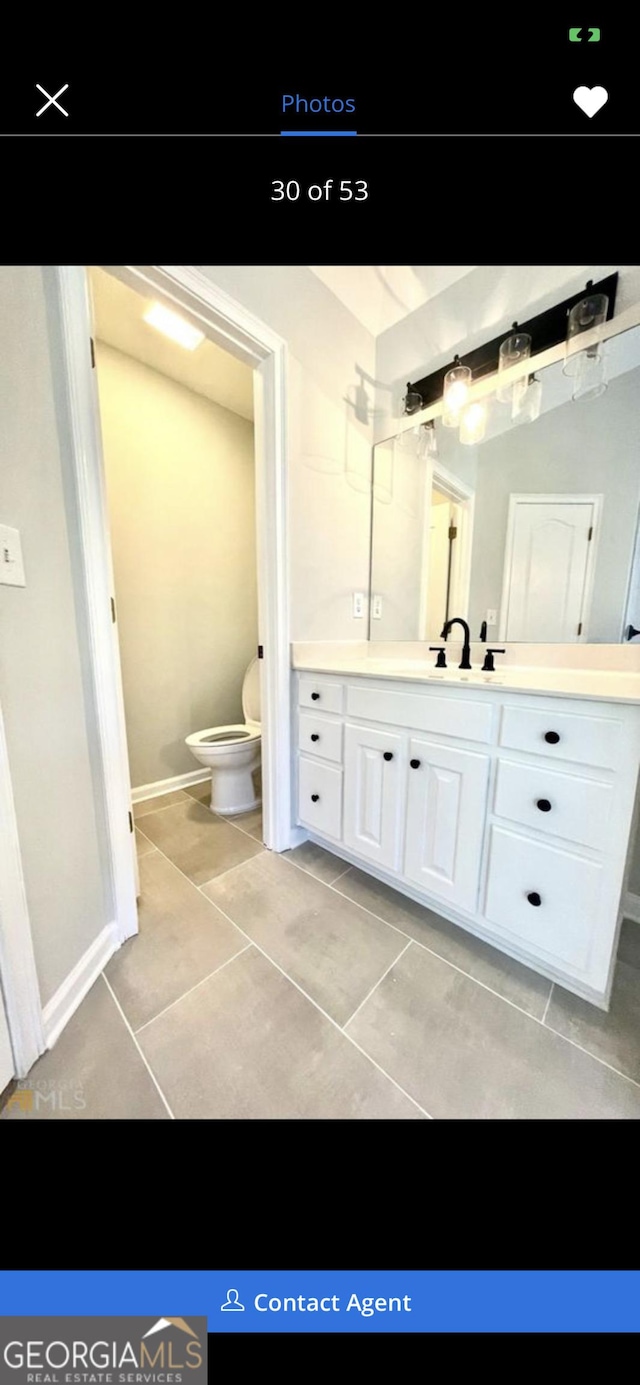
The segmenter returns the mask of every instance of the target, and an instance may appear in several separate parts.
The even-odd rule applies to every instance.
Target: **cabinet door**
[[[402,753],[403,739],[399,734],[379,731],[358,725],[347,724],[345,730],[344,837],[345,844],[360,855],[393,870],[399,869],[401,782],[404,769]]]
[[[415,738],[410,741],[405,859],[405,877],[426,891],[468,912],[475,912],[482,847],[489,762],[488,755],[449,747]]]

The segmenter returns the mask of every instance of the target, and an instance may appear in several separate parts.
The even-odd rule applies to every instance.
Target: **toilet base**
[[[255,793],[252,768],[243,767],[232,770],[227,768],[214,770],[212,774],[210,808],[216,815],[229,816],[250,812],[260,806],[261,800]]]

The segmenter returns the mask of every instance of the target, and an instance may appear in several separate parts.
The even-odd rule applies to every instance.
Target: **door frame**
[[[509,498],[501,597],[498,640],[500,644],[507,639],[506,633],[508,621],[509,587],[509,577],[513,555],[516,513],[518,504],[591,504],[593,508],[593,534],[589,546],[580,619],[583,630],[574,643],[584,643],[588,641],[596,562],[600,531],[601,512],[604,499],[602,494],[536,493],[510,493]]]
[[[265,656],[261,664],[264,843],[276,852],[286,850],[299,836],[292,822],[290,760],[290,664],[287,493],[287,426],[286,403],[287,355],[286,342],[194,266],[106,266],[102,267],[141,293],[158,293],[199,320],[209,338],[254,369],[257,563],[259,630]],[[89,632],[89,653],[102,760],[105,803],[117,936],[120,942],[138,932],[135,880],[130,825],[130,783],[119,655],[112,622],[113,577],[97,387],[92,360],[92,321],[88,277],[85,266],[57,266],[56,271],[73,472],[77,506],[80,567]]]
[[[471,562],[475,514],[475,490],[443,465],[435,458],[428,467],[425,478],[426,494],[429,503],[425,503],[421,568],[421,587],[419,617],[419,639],[427,639],[428,605],[428,586],[430,531],[431,493],[434,485],[462,508],[463,520],[461,527],[458,567],[458,580],[464,617],[468,619],[470,593]]]

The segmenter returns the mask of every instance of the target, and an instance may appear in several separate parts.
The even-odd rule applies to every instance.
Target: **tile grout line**
[[[554,987],[554,983],[552,981],[550,988],[549,993],[541,1021],[542,1025],[545,1025],[548,1012],[553,992]]]
[[[354,899],[335,889],[336,894],[350,903],[354,903],[365,912],[416,944],[420,948],[474,983],[549,1032],[553,1034],[633,1085],[640,1087],[640,1082],[609,1063],[604,1059],[534,1015],[471,974],[416,939]],[[286,863],[307,874],[311,874],[292,860]],[[551,989],[558,983],[551,982]],[[333,890],[333,884],[326,887]],[[486,941],[478,937],[478,942]],[[550,995],[547,1001],[547,1009],[550,999]],[[520,965],[527,967],[523,961]],[[485,944],[490,947],[490,943]]]
[[[130,1035],[133,1042],[144,1065],[148,1072],[171,1119],[176,1119],[161,1087],[138,1042],[135,1034],[104,972],[101,975],[115,1005],[119,1012],[125,1026]]]
[[[394,1086],[424,1115],[429,1119],[433,1119],[429,1112],[413,1097],[362,1048],[350,1035],[346,1034],[339,1024],[257,943],[217,904],[206,895],[161,849],[157,848],[158,852],[193,888],[239,932],[247,939],[247,946],[251,945],[293,985],[309,1002],[351,1044]],[[135,1035],[131,1029],[132,1036],[135,1041]],[[249,863],[243,861],[242,866]],[[408,938],[408,942],[414,941]]]
[[[161,811],[165,811],[179,806],[184,802],[194,801],[199,802],[191,796],[185,794],[183,798],[169,804],[164,805],[141,815],[136,818],[132,808],[134,827],[145,818],[153,815]],[[143,800],[145,802],[150,800]]]
[[[237,862],[226,870],[197,885],[196,888],[202,890],[207,886],[225,878],[231,873],[248,864],[248,862],[255,859],[261,854],[266,853],[266,848],[262,847],[261,850],[256,851],[253,855]],[[258,847],[257,839],[253,839]]]
[[[172,1002],[166,1006],[156,1015],[131,1032],[136,1036],[163,1016],[176,1005],[197,989],[212,977],[222,970],[245,951],[246,951],[251,944],[247,943],[241,948],[186,991],[179,996]]]
[[[429,1112],[413,1097],[354,1040],[319,1004],[303,989],[301,985],[282,968],[255,940],[250,938],[238,924],[234,924],[232,919],[224,910],[220,909],[225,918],[247,938],[249,943],[277,970],[283,975],[286,980],[296,988],[299,992],[335,1029],[366,1057],[368,1061],[382,1073],[389,1082],[393,1085],[414,1105],[429,1119],[433,1119]]]
[[[578,1049],[595,1062],[605,1067],[633,1085],[640,1088],[640,1082],[624,1073],[565,1035],[547,1025],[543,1026],[541,1020],[507,998],[464,970],[405,933],[395,925],[389,923],[381,917],[336,889],[335,893],[350,903],[355,904],[364,911],[402,936],[407,938],[408,942],[413,942],[420,948],[476,984],[530,1020],[562,1040],[574,1048]],[[351,1036],[347,1034],[340,1027],[299,985],[293,978],[274,962],[272,958],[231,919],[229,915],[210,899],[160,848],[156,848],[159,854],[182,875],[185,880],[202,895],[212,907],[219,910],[227,920],[261,952],[308,1000],[357,1048],[377,1067],[379,1066],[371,1056],[355,1042]],[[434,1118],[413,1098],[383,1069],[379,1068],[380,1071],[430,1119]],[[286,863],[309,877],[310,872],[299,866],[293,860]],[[283,859],[285,853],[272,853]],[[321,885],[325,884],[316,877],[312,877]],[[254,858],[250,857],[247,862],[239,863],[244,865]],[[333,889],[333,886],[324,886],[329,889]],[[525,962],[519,965],[526,966]]]
[[[342,879],[352,868],[350,864],[346,869],[339,874],[333,881],[329,882],[322,882],[327,883],[332,887],[336,884],[338,880]]]
[[[347,1027],[357,1015],[366,1002],[370,999],[392,969],[401,959],[411,945],[412,940],[409,940],[401,951],[390,963],[385,971],[370,989],[363,999],[345,1022],[342,1028],[346,1032]]]

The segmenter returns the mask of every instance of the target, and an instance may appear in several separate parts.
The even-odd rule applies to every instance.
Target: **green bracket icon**
[[[569,40],[572,42],[582,42],[585,30],[581,28],[571,28],[569,31]],[[600,28],[589,28],[586,32],[588,33],[588,42],[600,42]]]

